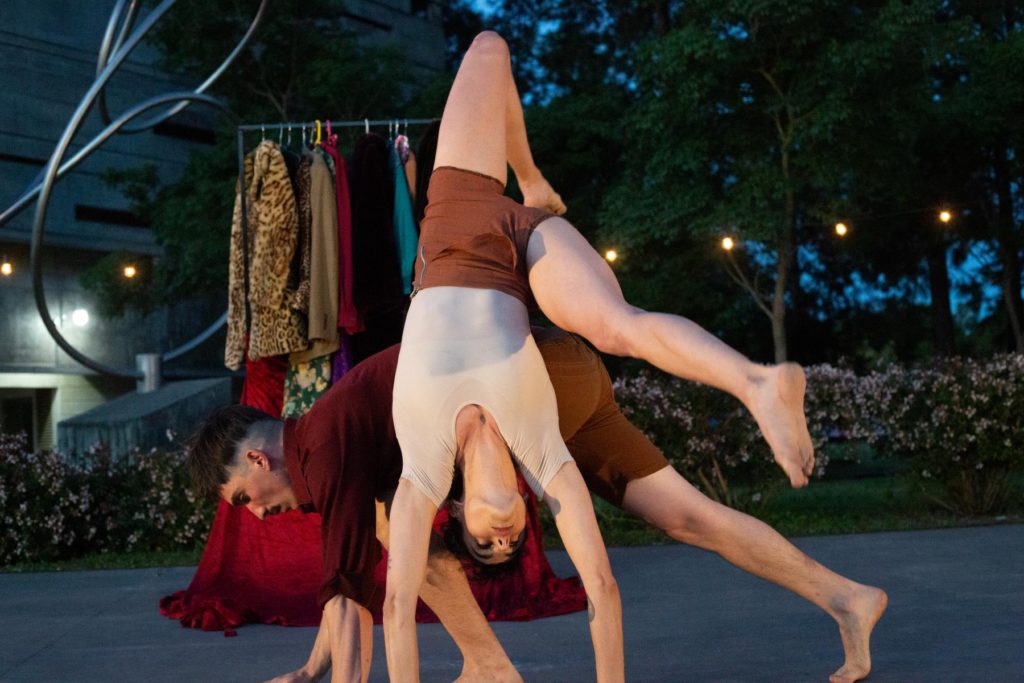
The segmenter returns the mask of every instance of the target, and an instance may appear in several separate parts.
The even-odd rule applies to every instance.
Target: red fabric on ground
[[[322,562],[319,514],[292,511],[260,520],[243,508],[235,508],[220,500],[202,559],[188,588],[163,598],[159,604],[160,614],[180,621],[184,627],[227,631],[249,622],[295,626],[316,626],[321,621],[316,597],[322,578]],[[528,620],[583,610],[587,600],[578,578],[560,579],[554,574],[543,552],[536,498],[521,481],[520,488],[527,492],[527,535],[517,570],[488,580],[476,577],[473,561],[465,561],[472,590],[488,620]],[[281,415],[286,358],[276,357],[248,363],[242,402],[274,415]],[[417,622],[437,622],[432,612],[421,603],[417,610]],[[386,574],[386,553],[376,568],[375,577],[383,585]],[[438,530],[448,516],[442,509],[434,523]],[[381,615],[377,612],[374,623],[380,623]]]
[[[179,621],[186,627],[207,630],[222,630],[250,623],[262,623],[295,626],[314,626],[320,623],[320,612],[316,602],[316,590],[321,580],[320,519],[318,513],[305,514],[297,510],[274,516],[261,521],[244,508],[233,508],[224,501],[220,501],[207,544],[193,580],[187,589],[166,597],[160,601],[160,614]]]

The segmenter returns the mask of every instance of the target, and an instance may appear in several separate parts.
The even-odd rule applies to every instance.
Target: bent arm
[[[328,640],[331,668],[331,683],[367,683],[372,656],[372,617],[366,609],[353,600],[342,595],[337,595],[326,604],[324,610],[324,620],[328,628]]]
[[[545,490],[545,499],[552,512],[563,543],[581,578],[588,598],[588,615],[599,683],[610,683],[624,680],[624,663],[621,604],[617,584],[612,574],[606,550],[598,528],[589,493],[575,463],[569,461],[560,469]]]
[[[339,594],[325,604],[316,639],[306,664],[301,669],[273,678],[266,683],[317,683],[330,668],[332,672],[332,683],[352,683],[356,681],[367,682],[372,652],[372,615],[356,602]],[[364,620],[368,621],[370,628],[367,634],[362,627]]]
[[[425,576],[431,527],[437,508],[430,499],[404,477],[399,483],[393,502],[389,527],[389,552],[387,572],[387,584],[383,619],[388,668],[391,682],[419,682],[418,655],[415,615],[417,597]]]

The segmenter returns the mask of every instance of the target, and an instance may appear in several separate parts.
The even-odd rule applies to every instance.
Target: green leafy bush
[[[913,370],[896,365],[861,377],[851,370],[827,365],[809,366],[805,412],[817,456],[817,473],[822,475],[828,463],[821,448],[829,439],[862,440],[905,460],[929,497],[942,508],[964,515],[983,515],[1006,510],[1013,473],[1024,470],[1024,356],[1012,353],[985,360],[951,359]],[[736,400],[722,392],[657,373],[643,372],[616,380],[616,393],[625,414],[667,454],[680,472],[712,499],[740,508],[758,504],[782,479],[754,421]],[[739,485],[747,494],[737,494]]]
[[[1004,354],[983,361],[957,358],[938,362],[929,367],[907,370],[895,367],[864,377],[861,388],[864,406],[884,429],[884,443],[892,451],[907,458],[914,472],[934,501],[952,511],[965,514],[986,514],[1005,511],[1011,490],[1011,474],[1024,468],[1024,354]]]
[[[616,397],[624,414],[662,450],[681,474],[714,500],[741,509],[756,507],[781,480],[769,450],[752,418],[739,402],[723,392],[658,373],[642,371],[636,375],[617,379],[614,387]],[[734,485],[741,482],[750,485],[743,494],[738,493]]]
[[[208,501],[197,500],[189,486],[181,451],[136,451],[114,459],[106,448],[97,448],[82,458],[70,458],[55,452],[29,453],[23,435],[0,435],[0,566],[23,561],[45,561],[67,559],[89,552],[159,551],[191,548],[204,540],[211,524],[214,508]]]

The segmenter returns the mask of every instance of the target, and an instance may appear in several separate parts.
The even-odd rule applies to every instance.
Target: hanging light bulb
[[[848,227],[845,223],[841,222],[837,222],[835,225],[835,233],[839,236],[845,236],[848,232]]]
[[[123,267],[123,273],[124,277],[130,279],[134,278],[137,274],[137,268],[133,265],[130,264]]]
[[[4,276],[9,276],[13,274],[13,265],[5,255],[0,266],[0,273]]]
[[[721,243],[721,247],[727,251],[731,251],[735,247],[735,243],[732,238],[727,236],[722,239]]]
[[[614,249],[608,249],[604,255],[605,259],[610,263],[612,263],[616,261],[618,257],[618,252]]]
[[[953,216],[951,212],[947,210],[941,210],[938,215],[939,221],[947,225],[951,221]]]

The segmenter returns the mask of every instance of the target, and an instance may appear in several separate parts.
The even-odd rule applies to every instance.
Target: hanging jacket
[[[440,125],[440,121],[434,121],[425,130],[419,142],[416,155],[418,171],[416,181],[415,200],[413,209],[414,219],[417,225],[422,221],[427,203],[428,187],[434,164]]]
[[[381,136],[371,133],[362,137],[357,143],[350,161],[349,183],[352,208],[353,267],[355,304],[368,329],[376,324],[370,319],[377,315],[401,309],[406,303],[402,288],[393,229],[394,183],[390,166],[389,145]]]
[[[414,221],[405,172],[399,153],[394,143],[390,147],[390,162],[394,179],[394,194],[393,225],[403,293],[407,295],[412,292],[412,281],[417,252],[419,235]]]
[[[339,307],[337,317],[337,326],[349,334],[356,333],[362,329],[353,297],[353,285],[352,217],[348,179],[344,160],[336,146],[337,135],[328,132],[322,147],[334,161],[335,177],[335,190],[337,206],[339,271]]]
[[[312,213],[309,324],[309,338],[333,341],[337,339],[338,288],[338,220],[334,178],[328,165],[328,154],[318,147],[312,151],[311,180],[311,203]]]
[[[229,294],[228,331],[225,349],[225,365],[232,369],[240,368],[244,359],[246,327],[250,328],[248,357],[252,360],[287,353],[307,347],[304,317],[289,306],[292,296],[288,289],[289,268],[296,246],[298,220],[295,199],[285,162],[276,143],[265,139],[243,160],[248,218],[247,225],[249,264],[249,301],[252,320],[246,320],[241,196],[237,187],[232,225],[229,267]]]

